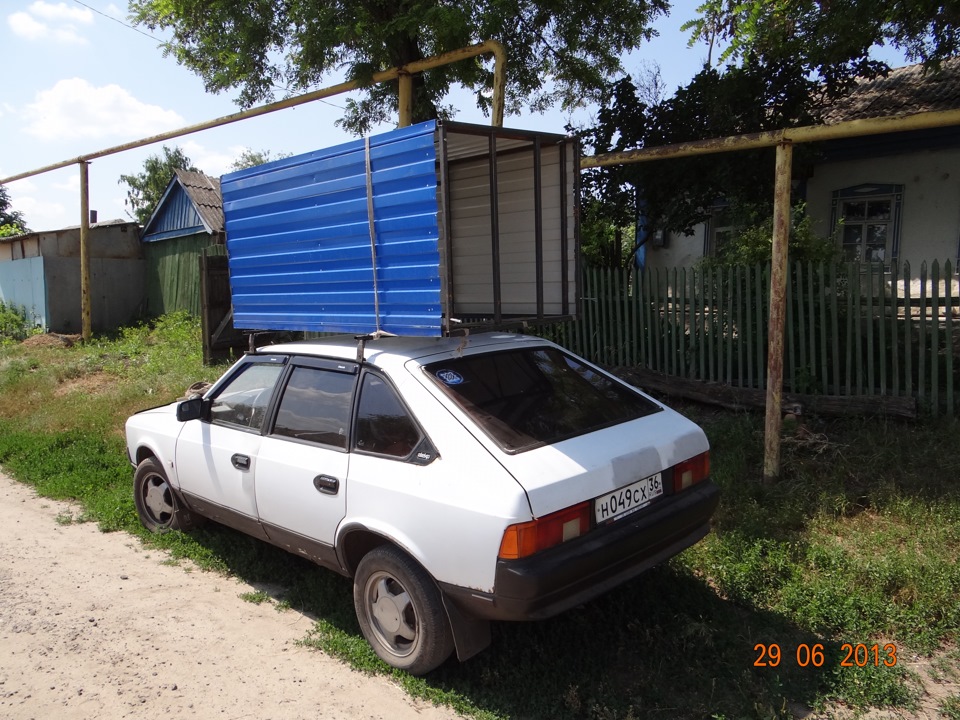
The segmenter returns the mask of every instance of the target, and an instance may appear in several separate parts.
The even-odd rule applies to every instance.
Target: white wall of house
[[[960,148],[863,159],[822,163],[817,165],[807,185],[807,208],[814,221],[816,231],[825,235],[830,235],[833,197],[835,191],[867,184],[903,185],[900,221],[899,260],[908,261],[916,272],[922,262],[951,260],[956,265],[960,235]]]
[[[701,224],[694,227],[692,235],[685,235],[681,233],[668,233],[662,247],[656,246],[652,239],[647,244],[647,266],[651,268],[664,268],[687,267],[695,265],[703,256],[704,242],[704,235],[707,225]]]

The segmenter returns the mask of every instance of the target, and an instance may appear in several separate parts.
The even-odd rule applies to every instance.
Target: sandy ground
[[[253,589],[231,578],[163,564],[164,554],[144,549],[136,539],[121,533],[101,534],[94,523],[60,524],[57,515],[76,511],[71,505],[38,498],[32,490],[0,474],[0,718],[6,720],[96,718],[256,718],[260,720],[352,719],[447,720],[458,717],[453,711],[415,702],[387,680],[358,673],[322,653],[297,646],[312,622],[292,609],[279,612],[270,604],[254,605],[238,596]]]

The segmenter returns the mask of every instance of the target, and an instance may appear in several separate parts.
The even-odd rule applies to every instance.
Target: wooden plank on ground
[[[735,410],[741,410],[765,407],[766,393],[765,389],[743,388],[670,376],[640,368],[612,368],[614,374],[639,388],[660,395],[682,398]],[[881,415],[915,419],[917,415],[917,400],[911,397],[879,396],[846,396],[808,395],[784,392],[782,403],[783,411],[804,414],[839,416],[864,416]]]

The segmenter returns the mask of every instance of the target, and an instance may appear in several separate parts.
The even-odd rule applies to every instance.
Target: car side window
[[[351,407],[356,380],[355,375],[310,367],[296,366],[293,370],[280,401],[272,434],[346,449]]]
[[[420,431],[394,390],[384,379],[372,373],[366,373],[362,379],[357,418],[355,448],[361,451],[391,456],[400,459],[408,457],[417,446],[421,438]]]
[[[279,364],[249,363],[241,368],[239,374],[234,377],[220,390],[212,401],[210,409],[210,422],[260,431],[276,384],[283,367]]]

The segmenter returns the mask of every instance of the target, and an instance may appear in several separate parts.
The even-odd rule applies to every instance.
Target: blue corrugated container
[[[502,327],[512,323],[570,318],[576,311],[577,224],[575,208],[578,149],[574,140],[564,136],[432,121],[345,144],[283,159],[221,177],[235,327],[246,329],[326,331],[362,334],[380,330],[400,335],[441,335],[469,326]]]

